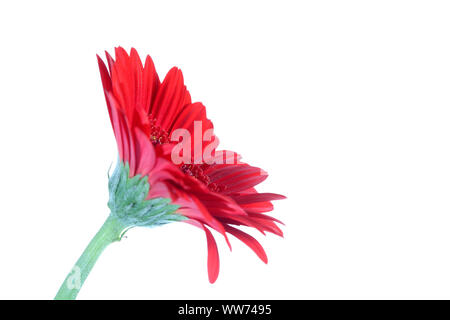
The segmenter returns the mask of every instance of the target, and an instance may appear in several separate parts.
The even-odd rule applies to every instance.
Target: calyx
[[[162,225],[170,222],[184,220],[185,217],[175,212],[180,207],[171,203],[171,199],[165,198],[161,198],[147,199],[148,194],[151,187],[146,176],[137,175],[133,177],[129,177],[129,164],[119,161],[113,173],[109,178],[109,197],[108,206],[111,211],[110,217],[118,222],[121,227],[120,239],[126,231],[133,227],[139,226],[150,227]]]

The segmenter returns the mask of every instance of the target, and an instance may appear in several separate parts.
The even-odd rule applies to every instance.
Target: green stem
[[[74,300],[97,260],[105,248],[111,243],[120,240],[121,233],[124,229],[120,222],[114,217],[111,214],[97,233],[88,245],[64,281],[55,297],[55,300]]]

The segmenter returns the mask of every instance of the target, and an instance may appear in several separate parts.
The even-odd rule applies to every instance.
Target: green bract
[[[163,198],[146,199],[150,188],[147,176],[142,177],[139,175],[129,178],[129,165],[120,161],[119,162],[111,177],[109,177],[109,196],[108,207],[110,208],[112,217],[123,225],[123,230],[120,237],[129,229],[136,226],[153,227],[171,222],[187,219],[183,216],[175,213],[179,206],[170,204],[171,199]]]

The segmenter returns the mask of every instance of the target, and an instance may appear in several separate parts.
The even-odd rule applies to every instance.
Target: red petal
[[[208,271],[209,279],[210,283],[214,283],[217,280],[219,272],[220,264],[218,250],[216,242],[211,232],[205,227],[203,227],[205,231],[207,239],[208,255]]]
[[[162,83],[155,98],[155,103],[151,111],[152,117],[156,119],[156,123],[167,131],[175,118],[184,106],[186,103],[187,91],[184,82],[182,72],[178,68],[174,67],[168,73]]]
[[[255,186],[264,181],[267,177],[267,175],[253,174],[249,174],[244,176],[243,176],[238,179],[237,178],[235,182],[228,184],[226,184],[226,188],[223,192],[223,194],[229,194],[243,191],[247,189]]]
[[[229,165],[225,164],[223,165],[217,165],[212,167],[208,172],[209,177],[211,178],[211,182],[227,185],[232,183],[241,181],[242,177],[248,175],[254,175],[256,176],[261,174],[262,172],[260,168],[250,166],[247,164],[243,164]]]
[[[179,113],[170,128],[172,130],[183,128],[189,130],[192,135],[194,128],[194,121],[201,121],[207,123],[202,123],[202,130],[203,132],[213,127],[211,122],[207,118],[206,113],[206,109],[202,103],[198,102],[187,105],[180,113]]]
[[[187,220],[185,222],[201,228],[205,231],[207,241],[208,257],[207,259],[208,273],[210,283],[214,283],[218,277],[220,267],[220,263],[218,250],[216,242],[212,234],[206,226],[194,220]]]
[[[248,214],[249,212],[256,213],[268,212],[272,211],[274,207],[273,206],[271,202],[258,202],[260,203],[245,204],[241,204],[241,206]]]
[[[286,197],[282,195],[271,193],[257,193],[255,194],[237,195],[231,197],[239,204],[246,204],[262,202],[277,200],[285,199]]]
[[[281,224],[283,225],[285,224],[281,221],[270,216],[259,213],[248,212],[248,215],[251,217],[273,221]]]
[[[230,226],[225,226],[226,231],[230,233],[243,242],[254,251],[257,255],[263,262],[267,264],[268,263],[268,259],[266,254],[263,248],[257,240],[251,236],[244,232],[238,229],[234,228]]]
[[[110,112],[111,121],[115,135],[117,144],[118,146],[119,156],[122,161],[127,162],[129,161],[130,154],[129,153],[129,142],[128,131],[126,123],[123,115],[119,108],[115,99],[111,92],[105,91],[105,95],[107,103],[110,107],[111,113]]]
[[[135,140],[136,148],[135,146],[137,162],[136,167],[136,173],[143,176],[148,175],[153,168],[155,164],[155,152],[154,148],[152,144],[148,138],[142,130],[138,128],[135,128]]]
[[[203,224],[205,224],[212,228],[224,236],[226,242],[231,251],[231,245],[225,231],[224,227],[221,222],[211,215],[208,209],[197,197],[193,195],[186,194],[183,198],[174,200],[174,203],[180,206],[179,213],[191,219],[198,221]]]
[[[160,82],[158,75],[156,72],[154,64],[150,56],[147,56],[145,63],[143,75],[144,81],[144,91],[146,94],[144,102],[145,109],[145,113],[148,115],[154,102],[158,88],[159,88]]]

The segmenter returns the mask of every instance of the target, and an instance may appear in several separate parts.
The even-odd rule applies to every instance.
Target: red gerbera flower
[[[217,151],[218,140],[213,131],[213,124],[206,116],[206,109],[200,102],[193,103],[184,83],[181,71],[177,68],[172,68],[161,83],[157,74],[152,60],[148,55],[143,65],[135,49],[128,54],[122,47],[115,49],[115,61],[106,51],[106,59],[109,69],[98,55],[98,62],[109,114],[119,151],[119,161],[109,181],[110,198],[108,203],[111,213],[104,224],[75,265],[75,274],[69,274],[57,294],[56,299],[71,299],[75,298],[99,255],[107,245],[122,238],[123,234],[132,227],[161,225],[173,221],[182,221],[201,228],[206,234],[208,253],[208,273],[211,284],[216,281],[219,271],[219,258],[216,241],[209,229],[213,229],[222,234],[231,250],[228,234],[233,235],[252,249],[263,262],[267,263],[266,253],[257,240],[236,227],[243,226],[255,228],[264,234],[268,232],[281,236],[282,232],[275,222],[281,222],[265,214],[273,209],[272,200],[284,199],[284,196],[272,193],[259,193],[253,188],[267,178],[268,173],[240,161],[240,156],[230,151]]]
[[[195,149],[199,141],[190,141],[191,156],[189,163],[184,161],[176,165],[169,159],[178,141],[171,141],[171,134],[178,129],[184,129],[195,138],[195,122],[201,122],[199,126],[202,141],[207,130],[213,131],[213,124],[206,116],[206,109],[200,102],[192,103],[189,92],[184,84],[182,72],[177,67],[171,68],[161,84],[152,60],[148,55],[143,66],[135,49],[131,49],[130,56],[122,47],[115,49],[116,61],[106,52],[109,72],[102,60],[98,57],[101,76],[111,121],[118,145],[120,160],[129,164],[129,176],[148,176],[150,188],[147,198],[170,198],[173,204],[179,205],[177,213],[189,219],[184,221],[202,228],[206,234],[208,249],[208,263],[209,279],[212,284],[217,278],[219,270],[219,259],[216,242],[208,227],[213,228],[224,236],[230,248],[227,233],[232,234],[251,248],[263,262],[267,263],[267,257],[261,245],[250,235],[234,227],[242,225],[255,228],[263,233],[270,232],[282,237],[282,232],[274,222],[281,222],[263,213],[274,209],[270,201],[284,198],[284,196],[271,193],[258,193],[253,187],[267,179],[267,174],[260,169],[238,161],[240,157],[232,152],[215,152],[215,138],[212,133],[209,137],[213,146],[210,157],[199,163],[195,157]],[[209,145],[202,145],[200,154],[204,156],[204,149]]]

